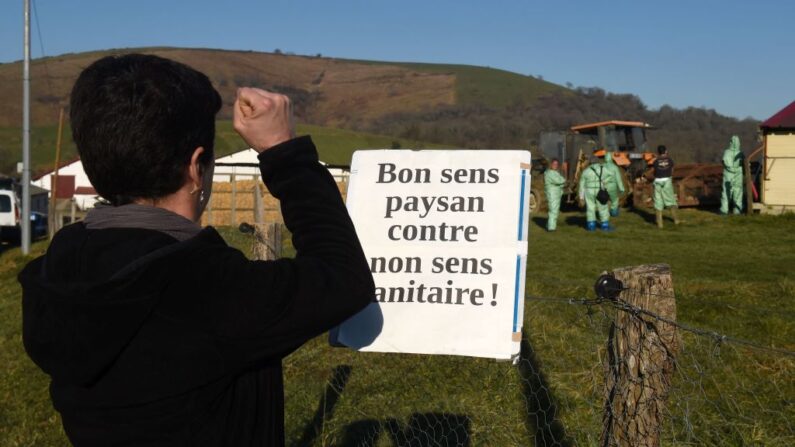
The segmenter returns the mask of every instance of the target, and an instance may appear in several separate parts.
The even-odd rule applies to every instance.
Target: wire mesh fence
[[[627,330],[626,324],[676,324],[676,351],[667,357],[666,396],[649,389],[638,390],[634,404],[654,408],[660,415],[657,427],[660,445],[761,445],[780,446],[795,445],[795,353],[683,324],[617,300],[528,296],[521,354],[514,364],[484,359],[364,353],[328,347],[324,340],[317,340],[285,360],[288,445],[436,446],[503,445],[567,446],[572,445],[630,445],[605,433],[609,418],[619,419],[617,433],[643,430],[632,417],[638,410],[625,402],[609,404],[611,356],[608,340],[615,331]],[[659,373],[652,364],[637,368],[642,376]],[[651,439],[653,434],[640,432],[641,439]],[[620,407],[623,419],[613,414]]]
[[[364,353],[329,347],[325,338],[316,339],[284,360],[287,445],[298,446],[514,446],[633,445],[712,446],[740,445],[795,446],[795,351],[777,345],[776,327],[791,327],[795,318],[788,305],[749,298],[731,300],[701,286],[674,291],[669,268],[654,273],[656,266],[642,266],[641,274],[628,282],[626,268],[597,280],[597,288],[576,280],[529,275],[520,355],[512,362],[460,357]],[[795,296],[793,285],[786,281],[769,284],[770,290],[756,291],[757,295]],[[712,325],[690,323],[705,309],[716,312],[701,319]],[[750,334],[764,341],[754,341],[733,334]],[[604,278],[621,279],[625,282],[605,282]],[[793,331],[786,329],[783,340]],[[750,292],[739,287],[738,294]]]

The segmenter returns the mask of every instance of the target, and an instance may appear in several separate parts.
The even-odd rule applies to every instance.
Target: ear
[[[188,169],[188,180],[191,184],[191,188],[202,188],[202,173],[203,168],[200,162],[200,157],[205,151],[203,147],[199,145],[194,151],[191,157],[190,162]]]

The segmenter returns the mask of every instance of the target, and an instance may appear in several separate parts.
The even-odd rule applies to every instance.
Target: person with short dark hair
[[[556,226],[559,214],[563,189],[566,183],[565,178],[559,173],[559,159],[553,158],[550,162],[549,166],[544,173],[544,189],[548,208],[547,231],[551,232],[556,231]]]
[[[674,161],[669,156],[666,146],[661,145],[657,147],[658,157],[653,161],[654,179],[653,185],[654,191],[653,198],[656,217],[656,224],[661,230],[664,226],[663,221],[663,210],[667,208],[671,210],[672,217],[676,225],[680,223],[677,212],[678,208],[677,198],[673,188],[672,177],[674,165]]]
[[[280,201],[285,224],[292,233],[296,258],[273,261],[250,261],[239,251],[228,246],[215,229],[198,225],[212,189],[214,125],[222,101],[206,76],[182,64],[154,56],[133,54],[102,58],[83,70],[72,89],[70,113],[74,139],[91,183],[108,204],[91,210],[85,220],[65,227],[56,234],[45,255],[30,262],[18,276],[23,289],[23,340],[28,355],[51,379],[50,394],[69,440],[76,446],[140,445],[261,446],[284,445],[284,410],[281,359],[312,338],[336,326],[368,305],[374,298],[374,283],[361,247],[334,180],[320,162],[310,136],[294,137],[290,101],[286,96],[251,88],[239,88],[234,106],[234,128],[259,155],[262,178],[272,194]]]

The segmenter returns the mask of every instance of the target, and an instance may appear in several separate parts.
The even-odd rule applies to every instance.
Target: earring
[[[203,189],[200,191],[199,200],[200,198],[200,203],[204,203],[205,201],[205,193]]]

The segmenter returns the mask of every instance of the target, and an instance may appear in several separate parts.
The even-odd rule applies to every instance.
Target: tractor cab
[[[561,165],[561,174],[568,180],[566,190],[568,203],[573,203],[576,198],[580,173],[589,165],[592,152],[598,148],[606,148],[612,155],[614,162],[623,169],[623,180],[628,190],[635,178],[641,177],[648,167],[648,161],[644,154],[648,154],[646,131],[654,128],[650,124],[637,121],[612,120],[572,126],[568,131],[542,132],[539,139],[539,152],[546,162],[555,158],[559,160]]]
[[[570,129],[573,133],[589,137],[599,148],[606,148],[612,155],[615,163],[626,169],[631,179],[643,174],[646,168],[648,156],[643,155],[649,153],[647,146],[646,130],[654,128],[649,124],[643,122],[611,120],[607,121],[574,126]]]

